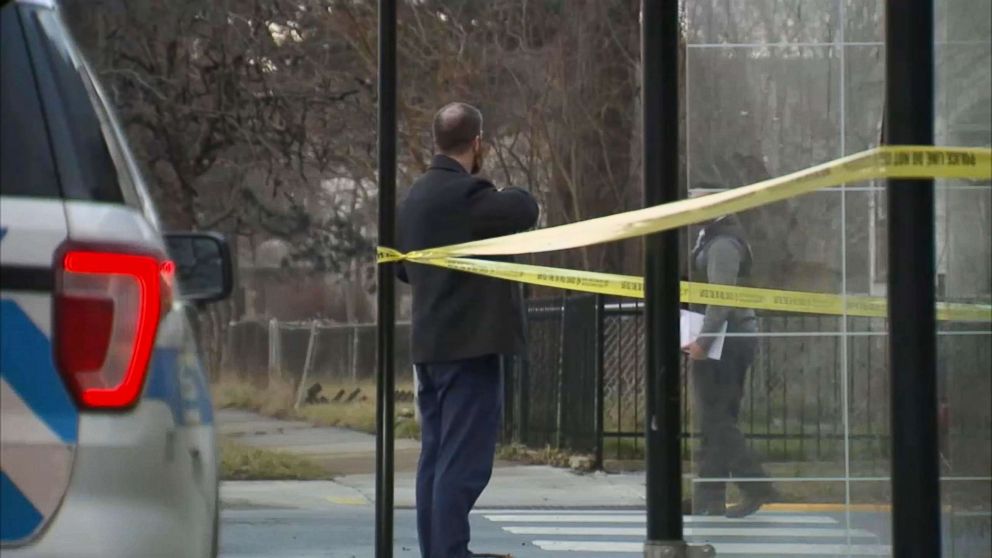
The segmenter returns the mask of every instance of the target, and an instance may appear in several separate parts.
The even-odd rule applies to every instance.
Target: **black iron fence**
[[[759,313],[758,350],[746,383],[739,424],[753,447],[769,461],[835,463],[852,462],[859,472],[876,473],[888,470],[889,426],[889,377],[884,319]],[[586,295],[529,301],[527,312],[529,351],[525,357],[506,361],[506,438],[518,443],[594,453],[602,459],[639,459],[643,456],[645,346],[643,306],[639,303]],[[977,393],[987,394],[992,386],[992,332],[986,324],[945,324],[939,337],[941,385],[940,398],[960,420],[945,420],[945,434],[964,444],[990,445],[990,412]],[[696,437],[689,392],[691,376],[683,366],[683,451],[688,458],[692,441]]]

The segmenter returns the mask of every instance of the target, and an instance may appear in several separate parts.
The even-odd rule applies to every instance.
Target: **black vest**
[[[736,244],[742,255],[739,273],[739,279],[748,279],[751,275],[753,260],[752,250],[744,235],[744,231],[739,219],[736,215],[730,215],[710,222],[703,226],[701,233],[692,251],[691,258],[692,265],[695,266],[699,256],[707,250],[710,244],[718,238],[723,237],[730,238]]]

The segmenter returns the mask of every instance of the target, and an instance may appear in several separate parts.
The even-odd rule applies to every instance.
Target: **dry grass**
[[[496,458],[499,460],[508,461],[531,465],[549,465],[554,467],[567,468],[571,466],[572,458],[581,455],[561,450],[554,449],[549,446],[543,449],[534,449],[519,445],[512,444],[510,445],[502,445],[497,448]]]
[[[227,377],[214,384],[211,389],[215,406],[219,408],[235,408],[253,411],[276,418],[291,418],[295,393],[292,386],[286,382],[273,381],[265,388],[260,388],[249,382],[235,378]]]
[[[288,453],[250,447],[226,440],[221,443],[221,468],[220,472],[222,480],[324,480],[333,478],[325,468],[308,458]]]
[[[255,386],[249,382],[228,377],[222,379],[212,386],[214,402],[218,408],[235,408],[249,410],[275,418],[303,420],[318,426],[340,427],[373,434],[376,430],[375,383],[329,384],[321,381],[323,388],[321,395],[332,400],[342,390],[345,395],[338,401],[307,405],[294,409],[296,391],[288,382],[272,382],[264,389]],[[414,419],[412,402],[396,403],[396,438],[419,438],[419,427]],[[411,391],[413,386],[401,384],[396,387],[401,391]],[[361,391],[352,401],[345,401],[357,388]]]

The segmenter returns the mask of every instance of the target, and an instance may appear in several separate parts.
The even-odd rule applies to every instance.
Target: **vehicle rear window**
[[[0,145],[0,194],[7,196],[26,196],[48,198],[57,198],[61,196],[56,169],[52,157],[45,123],[35,81],[16,6],[12,3],[0,8],[0,36],[2,40],[0,51]]]
[[[69,43],[70,39],[57,17],[51,10],[35,10],[39,41],[44,46],[40,49],[50,69],[55,92],[45,90],[45,79],[41,80],[52,127],[53,144],[62,159],[62,190],[66,198],[123,203],[117,169],[109,151],[91,94],[86,85],[85,68],[79,63]]]

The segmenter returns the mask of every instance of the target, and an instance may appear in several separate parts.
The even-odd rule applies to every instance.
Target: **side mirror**
[[[230,295],[233,284],[233,272],[229,247],[223,236],[215,233],[187,233],[167,233],[165,237],[170,256],[176,265],[176,276],[179,293],[182,299],[200,303],[219,301]]]

